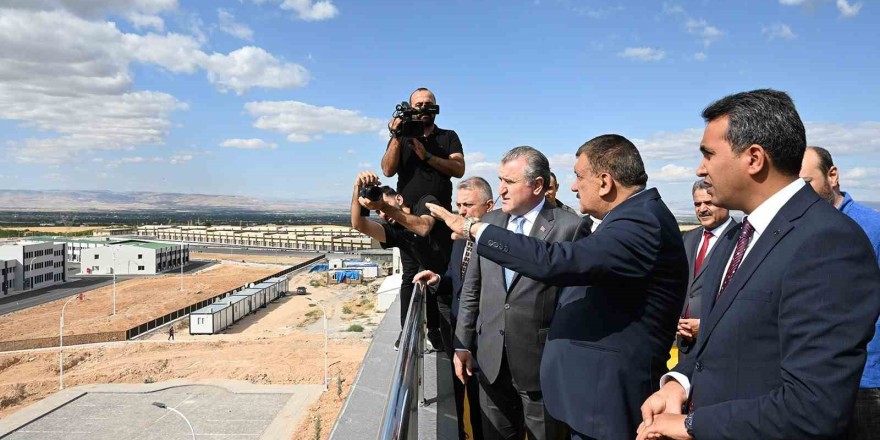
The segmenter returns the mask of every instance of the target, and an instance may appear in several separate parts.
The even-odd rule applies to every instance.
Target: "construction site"
[[[193,259],[213,259],[213,264],[185,276],[170,274],[123,280],[112,286],[105,286],[70,297],[0,316],[0,424],[15,422],[56,397],[62,385],[66,389],[86,389],[94,384],[123,384],[145,386],[164,384],[240,383],[234,387],[294,386],[302,385],[319,391],[295,397],[302,409],[280,416],[260,416],[266,426],[255,424],[250,432],[262,432],[262,437],[242,434],[244,438],[310,439],[327,438],[367,350],[374,330],[384,315],[376,312],[376,292],[379,280],[357,285],[341,284],[327,285],[325,274],[295,273],[290,275],[290,290],[305,286],[306,295],[285,295],[257,310],[217,335],[189,335],[188,317],[180,317],[127,340],[126,330],[192,304],[201,303],[220,294],[272,276],[306,259],[287,256],[270,256],[193,254]],[[39,425],[52,424],[60,409],[47,412],[10,431],[10,438],[71,438],[68,433]],[[272,417],[285,419],[281,430],[267,428]],[[124,438],[132,424],[121,423],[114,438]],[[63,348],[59,349],[59,320],[64,307]],[[197,421],[192,425],[207,433],[212,432],[206,421]],[[327,319],[326,356],[325,351],[324,311]],[[82,438],[105,438],[92,433]],[[75,399],[71,399],[68,410],[73,411]]]

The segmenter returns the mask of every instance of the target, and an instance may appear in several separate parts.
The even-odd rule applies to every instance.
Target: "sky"
[[[0,189],[149,191],[257,196],[265,199],[347,201],[357,172],[378,168],[388,139],[386,125],[396,105],[418,87],[432,88],[442,109],[436,124],[457,131],[465,148],[466,174],[484,176],[497,188],[497,163],[502,154],[514,146],[531,145],[546,154],[565,188],[573,182],[574,153],[582,143],[600,134],[615,133],[631,138],[643,154],[650,182],[672,206],[688,208],[704,123],[699,114],[710,102],[732,93],[766,87],[790,92],[807,127],[808,143],[829,149],[841,171],[841,186],[858,200],[880,200],[880,106],[880,55],[880,7],[873,2],[849,0],[677,1],[534,0],[417,2],[345,0],[3,0],[0,11]],[[560,190],[562,201],[576,207],[574,194]]]

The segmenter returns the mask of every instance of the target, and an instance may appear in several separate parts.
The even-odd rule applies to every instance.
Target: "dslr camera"
[[[426,127],[426,122],[418,117],[424,115],[438,115],[440,110],[438,105],[434,104],[429,104],[419,108],[412,107],[408,102],[404,101],[397,105],[392,117],[402,120],[401,124],[398,125],[396,129],[391,131],[392,136],[397,137],[418,137],[423,135]]]
[[[376,185],[365,185],[358,188],[358,196],[368,199],[372,201],[377,201],[381,199],[383,195],[382,188]],[[360,208],[360,216],[364,217],[368,217],[370,213],[369,209],[362,206]]]

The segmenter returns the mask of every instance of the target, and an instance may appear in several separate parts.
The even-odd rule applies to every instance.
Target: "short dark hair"
[[[550,175],[550,181],[554,181],[556,182],[556,186],[559,186],[559,182],[558,179],[555,174],[551,170]],[[548,185],[549,187],[549,183],[548,181]]]
[[[699,179],[693,184],[692,191],[692,197],[693,195],[698,190],[706,190],[711,187],[706,183],[704,179]]]
[[[615,134],[609,134],[596,137],[583,144],[577,151],[576,157],[585,153],[594,174],[606,172],[622,185],[626,187],[643,186],[647,184],[648,176],[645,171],[644,164],[638,150],[634,144],[625,137]]]
[[[817,155],[819,159],[819,168],[823,175],[827,176],[827,175],[830,170],[834,165],[832,157],[830,153],[827,149],[821,147],[815,146],[808,146],[807,148],[814,151]]]
[[[420,87],[413,91],[410,95],[409,101],[412,103],[412,97],[415,93],[423,91],[427,91],[431,96],[435,104],[436,104],[436,97],[434,93],[430,90],[428,88]]]
[[[785,92],[769,89],[762,89],[730,95],[712,103],[702,112],[702,116],[707,123],[724,116],[730,118],[725,140],[731,144],[733,152],[740,155],[749,145],[758,144],[766,151],[775,167],[783,174],[798,176],[806,147],[805,128],[792,99]]]
[[[539,176],[543,179],[542,189],[546,190],[549,186],[550,169],[549,162],[545,155],[533,147],[527,146],[519,146],[510,150],[502,156],[501,163],[503,164],[518,158],[523,158],[527,161],[524,173],[527,183],[533,184]]]
[[[386,196],[390,197],[394,197],[398,195],[398,192],[394,189],[389,186],[385,185],[380,187],[381,190],[383,195]]]

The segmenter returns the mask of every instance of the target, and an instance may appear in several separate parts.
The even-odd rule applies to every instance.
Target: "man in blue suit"
[[[663,379],[661,389],[645,401],[642,410],[644,421],[638,439],[666,437],[676,439],[844,439],[865,361],[865,347],[872,335],[880,304],[880,271],[867,238],[856,223],[821,199],[798,175],[806,147],[805,129],[789,95],[775,90],[755,90],[725,97],[706,108],[702,115],[707,124],[700,147],[703,159],[696,173],[705,179],[714,204],[746,213],[739,231],[729,231],[718,245],[726,258],[713,258],[706,270],[700,335],[690,356]],[[685,402],[689,414],[680,414]]]
[[[588,141],[578,149],[575,167],[576,181],[572,188],[578,193],[581,212],[603,220],[592,234],[578,241],[551,243],[511,232],[502,227],[462,220],[436,205],[429,205],[431,212],[449,225],[454,235],[470,239],[475,236],[479,256],[535,280],[566,287],[559,294],[558,307],[551,323],[540,369],[540,382],[547,410],[553,417],[566,423],[576,439],[621,439],[634,437],[640,420],[639,405],[657,387],[669,357],[670,341],[674,338],[688,280],[688,264],[676,220],[661,199],[656,189],[646,189],[647,177],[639,152],[630,141],[620,135],[603,135]]]

